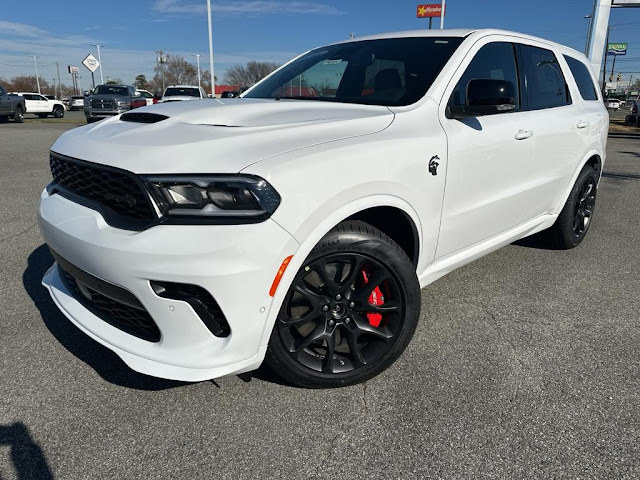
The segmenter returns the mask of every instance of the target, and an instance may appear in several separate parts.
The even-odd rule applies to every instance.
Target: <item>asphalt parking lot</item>
[[[260,370],[249,384],[235,376],[194,384],[165,381],[133,373],[115,355],[81,333],[58,312],[39,281],[53,261],[35,224],[35,204],[40,192],[50,179],[47,151],[58,135],[82,121],[82,112],[67,112],[64,121],[27,119],[24,124],[0,124],[0,231],[2,314],[0,321],[0,479],[296,478],[608,478],[640,478],[640,196],[640,139],[609,138],[607,162],[592,228],[583,245],[571,251],[546,250],[527,240],[507,247],[446,276],[422,291],[422,320],[411,345],[395,365],[366,384],[343,389],[312,391],[283,386],[270,372]]]

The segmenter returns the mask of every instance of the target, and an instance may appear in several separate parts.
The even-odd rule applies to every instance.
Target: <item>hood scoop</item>
[[[121,115],[120,120],[123,121],[150,124],[159,122],[169,118],[168,116],[159,114],[144,112],[129,112]]]

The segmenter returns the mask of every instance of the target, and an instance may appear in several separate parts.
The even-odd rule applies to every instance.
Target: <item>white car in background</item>
[[[44,118],[50,115],[54,116],[56,118],[60,118],[64,117],[65,107],[62,101],[54,100],[49,99],[43,95],[31,92],[13,92],[14,94],[22,96],[25,100],[26,109],[26,113],[35,114],[41,118]]]
[[[551,247],[571,249],[582,243],[593,220],[598,185],[605,160],[608,117],[588,59],[577,51],[540,38],[507,31],[458,29],[397,32],[347,41],[309,51],[279,69],[237,98],[206,102],[174,102],[136,109],[64,133],[50,149],[52,181],[42,192],[37,209],[39,228],[56,261],[42,279],[57,306],[82,331],[120,356],[134,370],[162,378],[196,381],[255,370],[264,361],[288,382],[305,387],[339,387],[365,381],[389,367],[406,348],[420,319],[421,289],[455,269],[519,239],[544,231]]]
[[[75,95],[69,98],[68,103],[67,105],[69,110],[73,111],[74,110],[81,110],[84,108],[85,96]]]
[[[139,90],[136,90],[139,94],[145,98],[147,106],[153,105],[153,104],[157,103],[157,100],[155,96],[150,92],[146,90],[142,90],[138,89]]]
[[[197,86],[183,85],[173,85],[166,88],[159,103],[164,103],[168,102],[198,100],[207,98],[207,96],[203,89]]]
[[[605,98],[604,100],[604,104],[606,108],[610,110],[617,111],[620,107],[621,105],[619,100],[617,99],[609,98]]]

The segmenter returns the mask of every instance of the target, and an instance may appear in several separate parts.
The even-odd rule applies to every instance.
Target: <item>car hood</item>
[[[386,107],[296,100],[224,99],[165,103],[139,108],[129,113],[150,113],[169,117],[155,123],[143,123],[124,121],[118,116],[68,131],[59,138],[52,147],[54,152],[80,159],[147,174],[177,173],[237,173],[252,164],[281,153],[319,144],[381,131],[391,124],[395,115]]]

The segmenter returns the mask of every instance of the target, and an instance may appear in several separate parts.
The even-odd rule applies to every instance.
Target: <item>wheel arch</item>
[[[555,214],[559,214],[564,206],[576,181],[577,178],[585,165],[591,165],[596,171],[599,178],[601,177],[603,165],[603,157],[599,151],[594,149],[587,153],[574,171],[570,181],[565,190],[560,203],[553,212]]]
[[[312,250],[326,234],[339,224],[347,220],[369,218],[384,211],[386,215],[396,215],[385,218],[402,218],[401,215],[405,217],[405,227],[412,229],[410,235],[415,235],[412,240],[414,252],[409,257],[416,269],[420,258],[422,241],[421,225],[417,214],[410,204],[398,197],[391,195],[374,195],[355,200],[344,205],[327,216],[310,232],[302,238],[295,234],[293,236],[299,244],[289,263],[272,300],[262,335],[260,346],[265,346],[268,342],[275,321],[282,304],[295,276]],[[384,232],[389,236],[395,241],[394,236]]]

